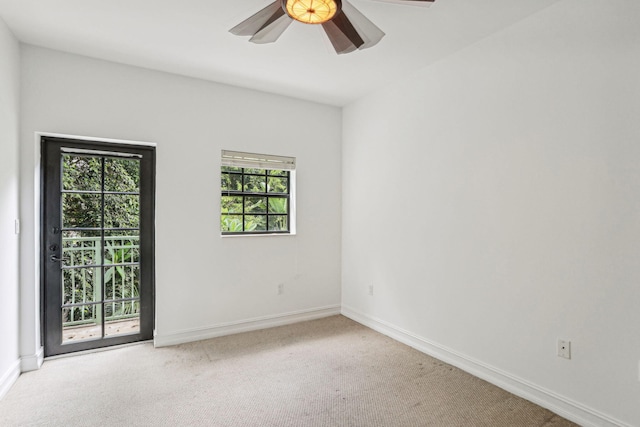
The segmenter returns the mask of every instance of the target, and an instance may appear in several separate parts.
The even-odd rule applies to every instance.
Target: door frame
[[[39,134],[40,146],[40,215],[39,219],[40,231],[39,254],[40,276],[40,332],[45,357],[105,347],[122,344],[153,339],[155,324],[155,198],[156,194],[155,181],[156,159],[155,144],[60,135],[44,134]],[[47,195],[45,179],[48,163],[52,161],[46,152],[54,145],[60,150],[65,147],[104,152],[142,153],[141,170],[147,171],[143,179],[141,175],[140,193],[147,196],[141,198],[140,211],[147,213],[141,217],[140,233],[146,235],[148,242],[140,248],[141,264],[141,279],[145,278],[146,284],[144,303],[141,299],[141,307],[147,314],[141,317],[140,333],[136,334],[112,337],[107,340],[95,341],[91,340],[65,344],[53,343],[47,333],[47,297],[46,278],[51,265],[49,258],[48,244],[51,239],[51,230],[47,230],[47,222],[46,213],[51,197]]]

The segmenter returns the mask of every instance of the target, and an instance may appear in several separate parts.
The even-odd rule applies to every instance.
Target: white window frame
[[[296,158],[294,157],[243,152],[228,150],[221,150],[221,162],[219,171],[222,175],[222,166],[275,170],[285,170],[289,172],[289,209],[288,216],[289,232],[276,232],[270,233],[269,231],[253,232],[246,232],[230,234],[225,234],[220,230],[221,237],[236,237],[279,236],[289,236],[296,235]],[[221,206],[221,202],[218,207],[218,214],[222,217]],[[217,221],[220,223],[220,216]],[[218,182],[222,182],[220,178]],[[222,198],[222,190],[220,193]]]

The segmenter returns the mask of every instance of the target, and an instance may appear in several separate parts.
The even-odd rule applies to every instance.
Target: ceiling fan
[[[261,44],[275,42],[294,20],[307,24],[321,25],[337,53],[343,54],[368,48],[376,44],[384,37],[385,33],[346,0],[275,0],[275,1],[231,29],[230,33],[241,36],[250,36],[249,42]],[[427,6],[436,0],[376,0],[391,3]]]

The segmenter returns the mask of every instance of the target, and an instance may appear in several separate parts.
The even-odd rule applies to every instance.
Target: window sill
[[[296,236],[296,233],[265,233],[255,234],[248,233],[244,234],[234,234],[222,235],[221,233],[220,237],[224,239],[229,238],[236,238],[259,237],[291,237]]]

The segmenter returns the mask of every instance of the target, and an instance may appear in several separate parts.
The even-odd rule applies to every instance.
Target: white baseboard
[[[32,355],[21,356],[20,364],[21,372],[27,372],[36,370],[40,369],[44,360],[44,350],[41,346],[36,353]]]
[[[335,305],[281,314],[226,323],[203,328],[199,328],[164,334],[155,333],[154,342],[155,347],[161,347],[174,345],[229,335],[274,327],[327,317],[341,314],[341,309],[340,305]]]
[[[0,400],[4,397],[13,385],[18,378],[21,372],[20,369],[20,360],[16,360],[2,375],[0,378]]]
[[[343,305],[341,314],[359,323],[429,355],[465,371],[475,376],[493,384],[507,391],[532,402],[582,426],[589,427],[631,427],[631,426],[572,400],[481,362],[395,326],[389,323],[362,313],[355,309]]]

